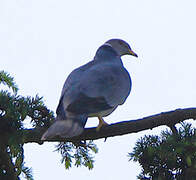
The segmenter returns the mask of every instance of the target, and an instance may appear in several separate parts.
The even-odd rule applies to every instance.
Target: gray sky
[[[119,1],[115,0],[98,0],[94,1],[86,0],[81,1],[49,0],[0,0],[0,68],[8,72],[14,77],[20,89],[19,94],[34,96],[37,94],[44,97],[44,101],[49,108],[55,111],[64,81],[70,72],[75,68],[89,61],[93,58],[97,48],[110,38],[121,38],[129,42],[133,50],[139,55],[138,59],[128,56],[122,58],[125,66],[130,73],[133,83],[132,92],[124,105],[120,107],[112,114],[105,119],[108,123],[112,123],[123,120],[137,119],[149,115],[178,108],[190,107],[195,106],[196,90],[195,76],[196,58],[195,50],[196,34],[196,27],[195,23],[196,13],[195,9],[196,5],[195,0],[123,0]],[[30,144],[25,145],[25,155],[26,165],[32,167],[35,180],[54,179],[74,179],[78,178],[88,180],[111,179],[115,180],[124,179],[135,179],[140,171],[138,164],[129,162],[127,155],[132,149],[137,139],[145,134],[158,134],[164,127],[151,130],[119,137],[108,138],[105,144],[103,139],[94,142],[99,146],[99,152],[95,157],[95,165],[94,169],[90,171],[86,168],[74,168],[66,171],[60,161],[61,157],[57,152],[53,152],[54,148],[54,143],[45,143],[44,145]],[[87,126],[96,126],[98,123],[98,119],[92,118],[88,121]]]

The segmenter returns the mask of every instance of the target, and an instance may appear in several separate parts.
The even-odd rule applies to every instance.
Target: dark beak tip
[[[129,54],[130,55],[134,56],[134,57],[138,58],[138,56],[134,51],[130,49]]]

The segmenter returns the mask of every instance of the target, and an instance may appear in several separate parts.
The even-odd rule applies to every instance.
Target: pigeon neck
[[[97,60],[101,59],[105,60],[103,59],[109,59],[107,60],[112,59],[116,59],[118,57],[120,58],[119,54],[109,45],[104,44],[104,45],[101,46],[97,51],[94,59]]]

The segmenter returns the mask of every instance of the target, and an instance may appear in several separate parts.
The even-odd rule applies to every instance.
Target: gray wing
[[[104,65],[102,64],[98,64],[98,65],[91,68],[81,80],[80,85],[81,92],[88,96],[93,98],[98,97],[103,97],[110,106],[114,107],[116,106],[124,103],[130,92],[131,88],[131,80],[129,74],[125,68],[121,65],[113,63],[105,63]]]
[[[75,70],[70,74],[65,83],[63,88],[61,97],[59,105],[57,109],[57,114],[61,112],[66,109],[68,111],[80,114],[84,114],[95,113],[106,110],[119,105],[119,104],[123,104],[130,92],[131,87],[131,83],[129,75],[125,68],[116,64],[106,63],[102,64],[91,61],[91,62]]]

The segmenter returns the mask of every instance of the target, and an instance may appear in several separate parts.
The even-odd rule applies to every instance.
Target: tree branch
[[[18,180],[20,179],[17,176],[14,164],[13,164],[11,156],[7,151],[6,148],[8,147],[4,147],[4,149],[1,144],[0,151],[0,156],[1,154],[0,161],[0,167],[1,171],[2,169],[6,172],[4,174],[0,174],[0,180],[1,178],[3,179]]]
[[[95,140],[97,139],[110,137],[122,135],[139,132],[140,131],[154,128],[163,125],[170,127],[174,126],[176,124],[189,119],[196,119],[196,108],[187,108],[183,109],[177,109],[173,111],[165,112],[161,113],[135,120],[124,121],[112,124],[108,126],[102,127],[98,133],[95,128],[86,128],[83,133],[79,136],[71,138],[66,139],[66,138],[57,137],[47,140],[49,142],[55,142],[64,141],[75,142],[83,140]],[[41,144],[43,143],[40,139],[42,135],[46,130],[46,128],[42,128],[38,129],[28,129],[24,130],[24,143],[34,142],[37,143]]]

